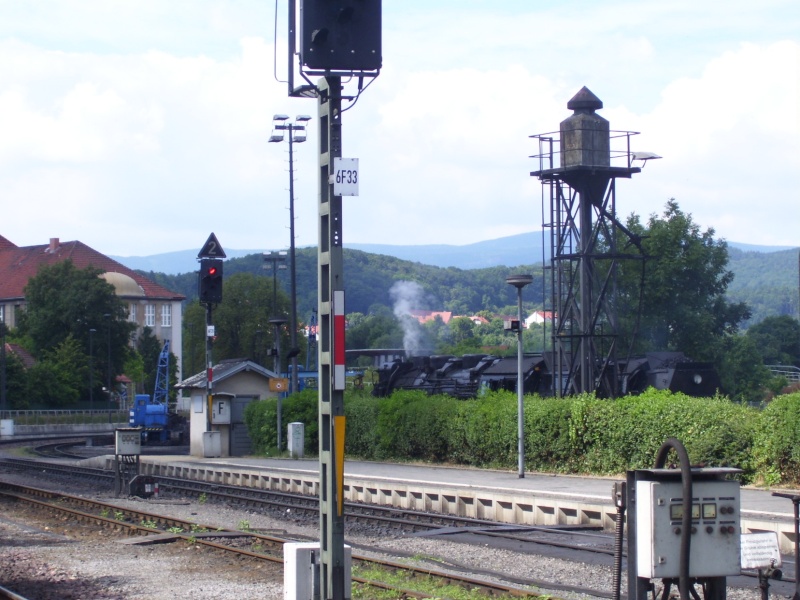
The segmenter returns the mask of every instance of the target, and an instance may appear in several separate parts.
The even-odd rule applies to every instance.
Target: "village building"
[[[169,290],[79,241],[60,242],[59,238],[51,238],[48,244],[20,247],[0,235],[0,321],[10,328],[15,328],[26,305],[24,290],[29,280],[35,276],[41,267],[56,264],[70,259],[76,268],[83,269],[90,266],[103,271],[102,277],[113,286],[118,297],[127,305],[129,321],[136,324],[135,338],[139,336],[145,327],[149,327],[160,342],[170,341],[170,350],[177,357],[178,377],[179,381],[182,361],[182,303],[185,297]]]

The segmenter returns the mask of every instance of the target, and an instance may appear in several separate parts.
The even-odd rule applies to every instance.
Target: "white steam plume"
[[[389,293],[394,303],[393,312],[399,321],[404,333],[403,346],[408,358],[421,352],[424,348],[424,331],[415,317],[413,317],[411,311],[420,307],[424,298],[424,290],[419,283],[411,281],[397,281],[390,289]]]

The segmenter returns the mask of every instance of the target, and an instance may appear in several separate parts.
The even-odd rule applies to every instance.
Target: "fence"
[[[12,419],[16,425],[78,425],[104,423],[127,424],[129,420],[129,414],[127,410],[115,409],[111,410],[9,410],[0,412],[0,419]]]
[[[790,383],[800,383],[800,368],[792,365],[767,365],[767,367],[774,376],[782,376]]]

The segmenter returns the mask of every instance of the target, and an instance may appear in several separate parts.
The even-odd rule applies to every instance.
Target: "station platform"
[[[407,509],[458,515],[502,522],[530,525],[593,525],[613,530],[617,511],[612,498],[612,485],[622,478],[590,477],[528,473],[521,479],[516,472],[430,465],[385,463],[345,460],[344,475],[344,495],[346,501],[371,503]],[[200,458],[188,456],[144,456],[140,458],[142,474],[181,477],[215,483],[316,495],[319,481],[319,459],[249,458]],[[782,552],[794,552],[794,517],[792,500],[771,495],[771,491],[745,487],[741,491],[741,519],[743,533],[776,531]],[[114,456],[89,459],[108,469]]]

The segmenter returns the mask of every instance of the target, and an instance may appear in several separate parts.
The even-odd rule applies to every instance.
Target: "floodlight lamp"
[[[301,122],[307,122],[311,120],[311,116],[309,115],[297,115],[295,119],[296,121]]]
[[[285,121],[289,119],[289,116],[285,114],[275,114],[273,117],[273,121]]]
[[[268,141],[271,143],[277,142],[281,142],[284,140],[284,136],[282,134],[280,135],[276,134],[272,134],[269,139]]]
[[[306,141],[307,137],[304,131],[303,132],[299,132],[294,134],[293,139],[294,142],[301,143]]]
[[[631,160],[638,160],[643,162],[642,169],[645,165],[648,160],[661,159],[662,157],[652,152],[642,151],[637,152],[631,152]]]
[[[506,283],[520,289],[532,283],[533,279],[532,275],[526,274],[518,274],[506,277]]]

